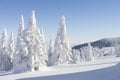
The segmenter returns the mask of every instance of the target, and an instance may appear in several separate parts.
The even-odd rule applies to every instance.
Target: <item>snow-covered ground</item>
[[[111,59],[105,59],[94,61],[83,62],[75,64],[64,64],[50,67],[46,68],[43,70],[36,72],[31,72],[16,74],[11,73],[13,72],[0,72],[0,80],[120,80],[120,66],[119,61],[120,63],[120,58],[113,58]]]

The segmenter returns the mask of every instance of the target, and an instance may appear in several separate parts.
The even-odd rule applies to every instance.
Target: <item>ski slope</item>
[[[49,67],[37,72],[31,72],[16,74],[12,73],[12,71],[8,72],[0,72],[0,80],[120,80],[120,66],[119,61],[120,63],[120,58],[113,58],[111,59],[106,59],[98,60],[94,61],[82,62],[75,64],[65,64]]]

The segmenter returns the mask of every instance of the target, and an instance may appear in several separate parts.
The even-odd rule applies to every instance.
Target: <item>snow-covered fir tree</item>
[[[13,57],[15,50],[15,43],[13,35],[13,33],[11,33],[9,45],[9,55],[13,63]]]
[[[18,31],[17,41],[16,46],[16,51],[19,50],[19,43],[21,42],[21,38],[23,38],[24,25],[24,19],[23,15],[21,15],[20,20]]]
[[[68,37],[67,39],[66,28],[65,18],[63,15],[61,18],[60,25],[58,30],[57,35],[55,42],[54,58],[54,64],[57,64],[68,63],[72,61],[72,57],[71,48],[70,47]]]
[[[19,47],[17,47],[14,57],[14,67],[13,68],[15,73],[25,72],[29,70],[30,68],[28,61],[29,55],[28,57],[28,52],[25,41],[20,37],[17,37],[20,39],[17,40],[17,44],[19,44]]]
[[[74,63],[79,63],[81,58],[80,53],[80,51],[78,50],[73,49],[72,51],[73,55]]]
[[[44,34],[43,27],[41,30],[41,38],[40,39],[41,43],[42,51],[45,55],[46,60],[48,60],[47,50],[46,47],[46,43]]]
[[[2,71],[6,71],[11,70],[13,63],[12,65],[11,59],[9,55],[8,46],[8,39],[7,32],[6,28],[4,28],[4,32],[2,34],[1,43],[0,56],[0,70]]]
[[[120,57],[120,46],[116,46],[115,49],[115,53],[117,54],[114,54],[118,57]]]
[[[24,29],[24,18],[22,14],[21,16],[19,26],[20,24],[20,26],[18,30],[18,35],[19,37],[22,36]]]
[[[88,43],[88,53],[90,53],[86,56],[89,56],[89,60],[94,61],[94,56],[92,48],[91,43]]]
[[[4,28],[2,35],[1,42],[1,46],[2,48],[6,48],[7,50],[8,46],[8,37],[6,28]]]
[[[44,54],[47,54],[43,51],[45,50],[43,46],[44,42],[43,44],[43,36],[38,28],[37,28],[35,15],[35,11],[32,11],[32,16],[30,18],[29,24],[28,28],[24,30],[24,36],[23,37],[27,46],[28,52],[28,57],[29,55],[28,60],[28,62],[30,67],[29,71],[36,71],[40,70],[40,69],[45,67],[47,65],[46,61],[47,63],[46,55]]]
[[[24,20],[23,15],[21,15],[20,22],[20,26],[18,30],[18,34],[17,39],[16,48],[14,56],[14,61],[13,68],[15,73],[25,72],[29,70],[30,68],[29,64],[28,63],[29,60],[28,59],[29,55],[28,57],[28,50],[25,42],[23,38],[24,24]]]
[[[50,39],[48,52],[48,63],[47,61],[48,66],[54,65],[53,64],[54,60],[53,56],[54,58],[54,48],[52,39]]]

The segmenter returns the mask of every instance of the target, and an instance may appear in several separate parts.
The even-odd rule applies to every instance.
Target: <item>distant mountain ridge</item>
[[[94,47],[98,47],[100,48],[104,47],[108,47],[120,45],[120,37],[115,37],[117,38],[105,38],[92,42],[91,41],[91,45]],[[78,49],[83,47],[88,46],[88,43],[84,43],[84,44],[77,45],[72,47],[72,49]]]

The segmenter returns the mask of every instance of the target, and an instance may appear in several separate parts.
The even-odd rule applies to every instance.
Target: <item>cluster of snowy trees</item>
[[[14,49],[15,45],[14,42],[13,33],[11,33],[11,35],[10,40],[8,45],[8,40],[7,31],[4,27],[4,30],[2,34],[1,40],[0,51],[0,70],[6,71],[11,69],[13,66],[13,62],[12,64],[13,60]]]
[[[35,14],[35,11],[32,11],[32,14],[29,20],[29,24],[25,29],[24,22],[24,18],[22,14],[20,20],[17,37],[14,42],[14,39],[13,34],[12,32],[8,41],[7,31],[5,28],[2,34],[0,48],[0,71],[5,71],[12,70],[16,73],[24,72],[29,71],[38,71],[48,66],[50,66],[67,63],[76,63],[80,61],[94,61],[96,58],[106,56],[104,55],[108,55],[114,52],[118,56],[120,56],[119,52],[120,48],[118,45],[117,49],[112,48],[108,49],[103,48],[105,49],[92,48],[91,43],[88,43],[88,46],[76,50],[72,50],[70,46],[68,36],[67,38],[66,25],[65,18],[63,15],[61,18],[59,27],[57,33],[57,35],[54,41],[53,42],[51,38],[50,40],[48,50],[46,47],[46,42],[44,34],[43,29],[39,29],[37,26]],[[112,52],[109,52],[110,51]]]
[[[0,50],[0,71],[5,71],[12,70],[16,73],[30,71],[37,71],[48,66],[56,65],[65,63],[69,63],[73,62],[73,58],[70,45],[69,46],[69,41],[67,37],[66,31],[66,27],[65,18],[66,17],[62,16],[61,19],[57,34],[55,41],[54,43],[51,39],[49,44],[49,48],[47,51],[45,38],[44,36],[43,29],[39,30],[36,23],[35,11],[32,11],[32,14],[30,18],[28,27],[25,28],[24,23],[24,18],[22,14],[21,16],[19,26],[18,33],[16,41],[14,41],[13,34],[12,32],[11,35],[11,36],[9,41],[8,42],[7,31],[5,28],[2,34]],[[9,44],[7,43],[9,42]]]
[[[23,16],[21,16],[20,25],[19,31],[18,33],[16,45],[16,49],[14,54],[14,58],[13,67],[15,72],[19,72],[23,71],[23,72],[27,71],[31,71],[38,70],[43,67],[47,65],[46,63],[47,59],[47,55],[45,46],[45,42],[44,35],[42,30],[40,31],[37,27],[36,22],[35,13],[36,12],[32,11],[32,14],[30,18],[28,27],[25,30],[24,25],[24,21]]]
[[[81,61],[94,61],[94,57],[95,57],[93,50],[93,46],[92,48],[91,43],[90,44],[89,42],[87,47],[85,47],[78,49],[75,50],[75,49],[72,50],[74,62],[77,63]]]
[[[120,57],[120,46],[116,46],[112,47],[114,46],[110,47],[102,47],[104,48],[94,47],[90,44],[92,43],[88,43],[88,45],[79,49],[73,49],[72,52],[74,56],[73,56],[75,63],[78,63],[82,61],[93,61],[99,59],[101,59],[109,57]]]

